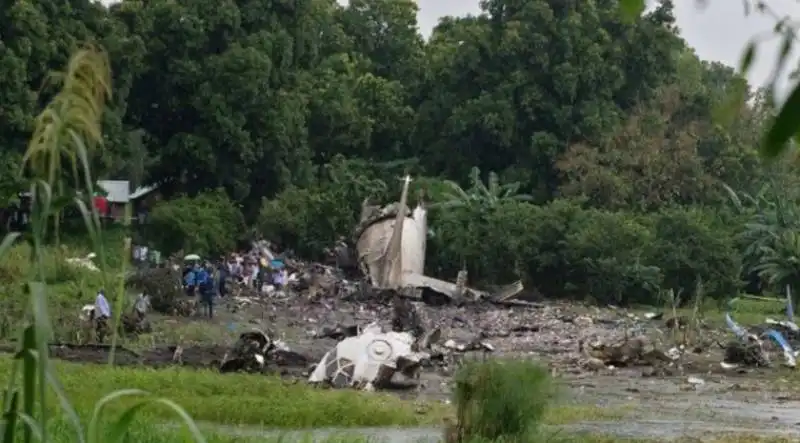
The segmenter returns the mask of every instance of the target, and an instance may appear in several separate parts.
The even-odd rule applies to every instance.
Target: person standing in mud
[[[217,267],[217,275],[215,280],[217,284],[218,293],[220,297],[225,297],[227,290],[227,286],[228,268],[225,263],[224,256],[220,261]]]
[[[104,289],[100,289],[97,294],[94,309],[94,314],[95,332],[99,343],[103,342],[108,331],[108,321],[111,315],[111,311],[110,306],[104,294]]]
[[[213,269],[210,264],[201,271],[204,273],[203,278],[204,278],[203,282],[198,284],[198,288],[200,293],[200,300],[205,312],[210,319],[213,318],[213,306],[215,291],[215,286],[213,274]]]
[[[184,273],[184,286],[187,296],[191,296],[194,295],[196,285],[198,265],[194,265],[193,267],[187,267]]]

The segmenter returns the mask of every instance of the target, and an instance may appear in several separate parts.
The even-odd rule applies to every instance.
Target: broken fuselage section
[[[362,206],[361,220],[354,233],[358,262],[363,273],[367,275],[372,285],[378,288],[397,290],[409,289],[431,291],[444,296],[450,301],[475,300],[490,297],[487,293],[466,287],[466,270],[460,273],[455,283],[442,280],[424,275],[427,233],[427,210],[421,202],[411,211],[407,205],[409,186],[412,178],[405,176],[400,201],[383,207],[370,205],[365,202]],[[516,282],[500,290],[499,298],[507,299],[523,290],[522,282]]]

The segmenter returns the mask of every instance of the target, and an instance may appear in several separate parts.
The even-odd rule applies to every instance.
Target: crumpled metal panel
[[[374,284],[379,287],[396,289],[405,286],[404,275],[411,274],[423,274],[425,261],[427,226],[427,211],[420,205],[408,214],[407,199],[408,189],[411,179],[406,177],[399,204],[384,207],[381,216],[375,217],[373,222],[361,231],[356,243],[360,263],[365,267]],[[369,211],[365,207],[362,216],[366,218]]]
[[[358,387],[370,390],[389,381],[395,372],[401,369],[408,370],[409,364],[416,365],[430,356],[426,353],[413,351],[414,337],[408,332],[384,332],[380,326],[374,323],[364,328],[360,335],[342,340],[322,358],[309,378],[312,383],[328,382],[337,387]],[[402,369],[397,363],[402,362]]]
[[[360,261],[367,267],[369,274],[377,285],[393,288],[402,286],[402,274],[407,273],[423,274],[425,262],[425,254],[427,227],[426,219],[427,213],[423,208],[416,208],[413,214],[420,218],[405,217],[402,227],[400,249],[399,253],[389,250],[390,242],[396,223],[396,219],[384,219],[373,224],[364,230],[356,245]],[[394,255],[399,258],[395,266],[399,269],[393,272],[389,271],[392,278],[387,282],[380,284],[383,273],[388,271],[383,269],[384,264],[390,264],[385,258]]]

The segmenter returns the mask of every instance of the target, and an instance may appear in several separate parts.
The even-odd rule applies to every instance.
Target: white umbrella
[[[197,261],[201,260],[201,257],[199,255],[195,254],[191,254],[186,256],[185,256],[184,260],[187,261]]]

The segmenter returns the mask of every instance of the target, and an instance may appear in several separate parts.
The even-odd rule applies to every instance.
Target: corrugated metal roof
[[[100,180],[96,183],[108,193],[107,200],[112,203],[128,203],[130,199],[130,185],[128,180]]]
[[[143,186],[145,187],[140,187],[135,190],[129,197],[131,200],[135,200],[144,196],[157,189],[159,187],[155,186]]]

